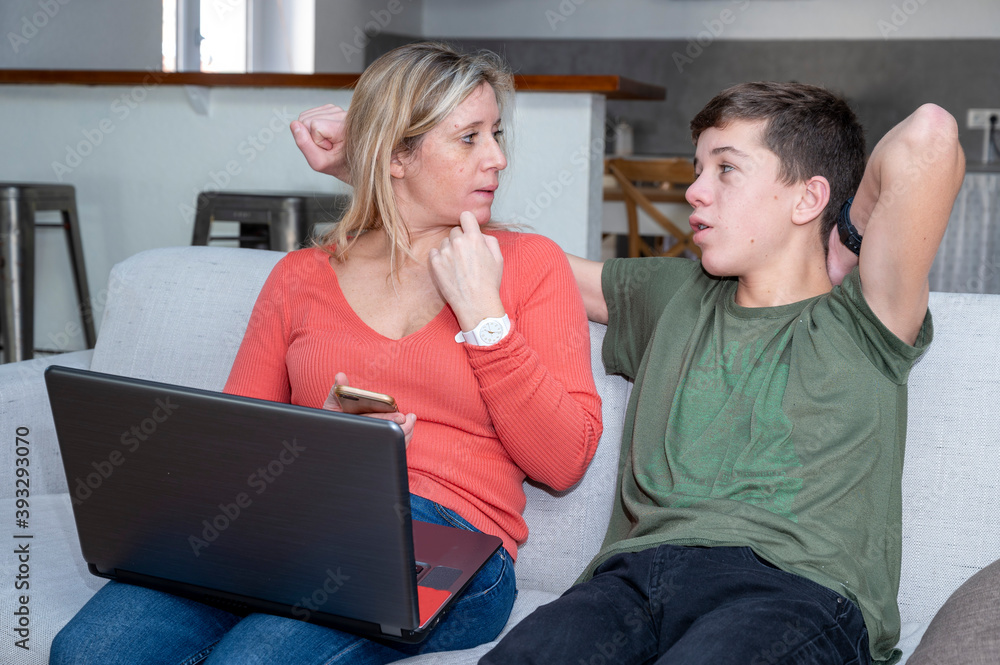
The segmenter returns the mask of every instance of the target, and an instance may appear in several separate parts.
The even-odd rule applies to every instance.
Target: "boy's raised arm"
[[[931,103],[920,107],[881,139],[873,151],[850,212],[850,219],[863,237],[859,262],[863,294],[872,310],[893,333],[908,343],[914,343],[924,318],[929,294],[928,275],[964,176],[965,160],[958,139],[957,122],[947,111]]]
[[[582,297],[589,320],[599,323],[607,324],[609,315],[602,288],[602,276],[603,263],[589,260],[567,253],[566,255],[568,259]]]

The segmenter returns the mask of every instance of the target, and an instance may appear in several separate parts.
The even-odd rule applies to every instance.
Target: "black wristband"
[[[854,197],[851,197],[845,202],[840,211],[837,223],[841,242],[850,250],[857,255],[859,255],[862,242],[862,237],[858,232],[851,222],[849,214]]]

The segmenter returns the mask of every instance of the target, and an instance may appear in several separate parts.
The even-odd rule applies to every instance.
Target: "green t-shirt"
[[[908,372],[932,338],[931,316],[927,314],[914,347],[902,342],[879,321],[863,298],[857,269],[828,294],[780,307],[748,308],[735,305],[736,280],[710,277],[698,263],[683,259],[608,260],[601,281],[610,318],[602,352],[607,370],[635,380],[625,418],[616,500],[602,550],[580,579],[587,579],[601,562],[617,552],[638,551],[663,543],[709,546],[748,546],[775,566],[819,583],[853,600],[862,609],[875,661],[895,662],[900,623],[897,601],[901,543],[901,481],[905,434]]]

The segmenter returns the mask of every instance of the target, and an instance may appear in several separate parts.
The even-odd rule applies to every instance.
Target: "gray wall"
[[[976,39],[1000,37],[1000,3],[995,0],[489,0],[424,0],[423,29],[418,32],[397,30],[393,32],[456,38],[495,39],[688,39],[709,31],[705,36],[724,40],[774,39],[823,40],[830,39]]]
[[[313,73],[315,54],[315,30],[313,25],[314,5],[311,0],[287,0],[277,3],[272,0],[246,0],[252,11],[253,42],[250,46],[252,54],[252,71],[257,72]],[[219,0],[202,0],[206,2]]]
[[[316,0],[315,13],[315,73],[335,73],[360,72],[364,69],[366,49],[370,41],[388,33],[421,35],[423,0]]]
[[[608,115],[622,117],[634,125],[636,153],[654,154],[693,154],[687,123],[719,91],[734,83],[756,80],[792,80],[825,86],[848,98],[866,128],[870,147],[887,131],[921,103],[934,102],[949,110],[959,121],[962,142],[971,163],[980,160],[983,132],[963,129],[968,107],[1000,108],[1000,40],[863,40],[787,41],[767,40],[715,41],[700,49],[692,48],[690,40],[568,40],[564,39],[494,40],[451,39],[447,41],[461,48],[488,48],[502,54],[516,72],[527,74],[615,74],[667,87],[667,101],[608,101]],[[369,48],[368,60],[411,38],[396,36],[379,37]]]
[[[162,2],[155,0],[0,0],[0,69],[101,69],[160,70],[162,63]]]

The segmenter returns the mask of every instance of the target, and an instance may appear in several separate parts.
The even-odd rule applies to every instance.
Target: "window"
[[[260,71],[310,73],[314,72],[314,52],[315,0],[163,0],[163,71],[246,72]]]
[[[202,38],[200,52],[201,72],[248,72],[247,43],[248,23],[247,0],[202,0],[200,10],[200,29]]]
[[[176,0],[163,0],[162,35],[162,70],[166,72],[177,72],[177,7]]]

